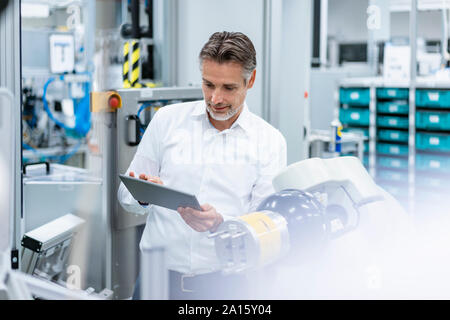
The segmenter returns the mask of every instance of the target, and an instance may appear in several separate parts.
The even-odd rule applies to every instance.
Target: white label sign
[[[350,116],[352,120],[359,120],[360,118],[360,114],[355,112],[353,113],[351,113]]]
[[[352,92],[350,95],[350,99],[353,100],[358,100],[360,96],[358,92]]]
[[[436,137],[433,137],[429,139],[430,146],[431,145],[439,145],[440,141],[440,139]]]
[[[409,46],[395,46],[390,43],[386,43],[384,50],[384,57],[383,76],[388,79],[393,80],[391,79],[400,80],[405,80],[410,78],[410,58],[411,58]]]
[[[430,115],[429,118],[430,123],[439,123],[439,116],[435,115]]]
[[[401,167],[401,162],[398,160],[392,160],[391,163],[392,167],[398,168]]]
[[[389,125],[396,126],[398,123],[397,119],[388,119],[388,121]]]
[[[389,111],[392,113],[398,112],[398,106],[396,105],[390,105],[389,107]]]
[[[74,70],[75,58],[74,39],[73,35],[67,34],[54,34],[50,36],[50,55],[51,73],[60,73],[71,72]]]
[[[432,101],[438,101],[439,99],[439,93],[437,92],[429,92],[428,95],[429,100]]]
[[[440,168],[440,163],[439,161],[431,160],[429,164],[431,168],[435,168],[436,169]]]
[[[396,146],[391,146],[390,149],[390,153],[395,154],[399,154],[400,152],[400,148]]]

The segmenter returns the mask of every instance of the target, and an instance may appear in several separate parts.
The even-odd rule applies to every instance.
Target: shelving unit
[[[382,78],[350,78],[342,81],[339,85],[339,115],[345,131],[363,130],[369,139],[368,146],[365,151],[368,161],[365,165],[371,175],[379,185],[398,199],[407,211],[419,216],[423,214],[442,213],[450,202],[448,195],[450,194],[450,81],[435,81],[425,78],[417,78],[415,89],[410,87],[408,81],[386,81]]]
[[[436,87],[438,88],[418,88],[416,92],[416,160],[415,164],[416,172],[415,184],[417,209],[422,212],[427,211],[432,211],[439,212],[441,207],[446,207],[449,203],[448,197],[450,188],[450,94],[449,88]]]
[[[357,132],[362,133],[365,137],[369,137],[370,111],[369,104],[370,106],[370,91],[368,88],[360,87],[355,87],[349,88],[341,87],[339,91],[340,93],[340,103],[339,118],[344,127],[343,132]],[[363,163],[367,168],[369,165],[369,159],[368,154],[369,148],[369,144],[367,141],[364,145]]]

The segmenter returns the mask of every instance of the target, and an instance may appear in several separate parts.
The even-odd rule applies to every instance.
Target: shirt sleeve
[[[139,145],[135,155],[125,174],[128,175],[133,171],[136,177],[143,173],[154,176],[159,176],[160,166],[160,144],[159,117],[160,111],[156,112],[152,120],[148,126]],[[125,210],[131,213],[138,214],[145,214],[151,211],[152,206],[145,206],[138,203],[129,192],[121,181],[118,191],[118,201]]]
[[[278,130],[277,132],[279,137],[275,146],[269,148],[267,149],[272,150],[264,159],[260,164],[259,174],[251,193],[250,208],[250,212],[254,212],[262,201],[266,197],[275,192],[272,182],[273,178],[287,165],[287,147],[285,138]]]

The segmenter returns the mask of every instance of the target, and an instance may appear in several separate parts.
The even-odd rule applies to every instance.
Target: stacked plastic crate
[[[407,208],[409,201],[408,178],[408,153],[409,149],[408,145],[409,113],[409,89],[405,88],[376,88],[376,149],[377,161],[376,182],[400,201]]]
[[[339,94],[340,105],[339,116],[340,122],[342,123],[344,132],[358,132],[362,134],[366,137],[369,137],[370,109],[369,111],[370,97],[370,89],[365,87],[351,88],[347,88],[341,87]],[[369,165],[368,157],[369,145],[367,141],[364,146],[364,152],[363,163],[368,169]]]
[[[422,211],[428,212],[433,211],[448,211],[449,198],[450,192],[450,91],[447,89],[438,90],[421,88],[416,90],[416,152],[415,199],[416,207],[420,213]]]

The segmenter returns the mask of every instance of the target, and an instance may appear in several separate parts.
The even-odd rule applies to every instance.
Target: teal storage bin
[[[397,199],[407,199],[408,197],[408,188],[403,186],[392,185],[384,183],[378,185],[381,187],[390,194]]]
[[[364,148],[363,152],[369,152],[369,147],[370,149],[369,144],[369,142],[367,141],[365,142],[364,143]]]
[[[408,155],[408,147],[407,145],[389,144],[381,143],[377,143],[376,149],[377,153],[391,155]]]
[[[344,132],[357,133],[361,133],[366,137],[368,138],[369,136],[369,129],[367,128],[360,128],[348,127],[342,130]]]
[[[450,156],[430,154],[416,154],[416,159],[415,163],[416,169],[420,171],[433,172],[439,173],[444,172],[450,173]],[[447,178],[448,182],[450,179]]]
[[[363,162],[362,160],[363,165],[367,168],[369,167],[369,157],[368,155],[364,155],[363,158]]]
[[[416,92],[416,106],[422,107],[437,108],[450,108],[450,90],[442,90],[418,89]]]
[[[447,193],[450,189],[450,183],[448,177],[446,178],[442,178],[430,176],[416,176],[415,181],[416,188],[424,188],[426,189],[433,188],[437,190],[443,191],[447,191]]]
[[[394,181],[398,183],[407,183],[408,181],[408,172],[403,171],[391,170],[377,170],[377,179],[389,181]]]
[[[409,119],[405,117],[385,116],[377,116],[377,125],[381,127],[393,128],[408,129],[409,127]]]
[[[367,107],[370,103],[370,89],[366,88],[340,88],[340,100],[341,104],[356,105],[367,105]]]
[[[433,151],[437,151],[450,152],[450,135],[446,134],[428,133],[421,132],[416,134],[416,146],[418,150]]]
[[[395,169],[408,169],[408,159],[406,158],[402,158],[386,157],[382,156],[377,158],[377,166],[386,168]]]
[[[381,102],[381,101],[377,102],[377,110],[379,113],[394,114],[403,114],[407,115],[409,112],[409,105],[407,101],[397,100],[395,101],[385,101]]]
[[[450,131],[450,113],[444,112],[419,111],[418,111],[416,113],[416,128],[422,129],[435,130],[446,130]]]
[[[339,112],[339,117],[340,121],[344,124],[360,125],[364,125],[369,126],[370,112],[368,109],[359,109],[351,108],[347,109],[341,108]]]
[[[405,88],[377,88],[376,90],[376,94],[377,98],[386,99],[408,99],[409,97],[409,89]]]
[[[387,130],[382,129],[378,130],[377,135],[380,140],[396,142],[403,142],[407,143],[409,139],[409,136],[407,131],[392,130]]]
[[[415,191],[415,200],[426,204],[432,204],[430,205],[436,204],[438,203],[442,205],[443,203],[443,198],[444,198],[449,195],[443,190],[443,192],[436,192],[436,190],[428,188],[420,187],[422,188],[417,188]],[[426,212],[432,212],[429,208]]]

